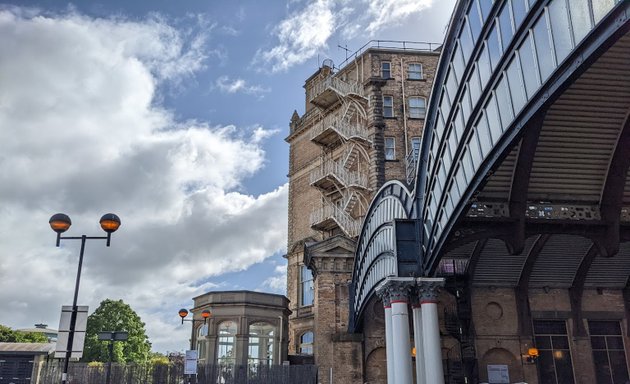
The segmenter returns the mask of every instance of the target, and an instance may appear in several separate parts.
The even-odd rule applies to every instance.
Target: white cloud
[[[286,295],[287,283],[287,277],[286,273],[287,271],[287,267],[285,263],[284,265],[280,265],[275,267],[274,275],[264,280],[262,284],[262,288],[280,294]]]
[[[385,27],[391,27],[400,24],[405,18],[418,13],[432,5],[433,0],[365,0],[367,7],[367,14],[369,18],[366,29],[369,34],[373,36]]]
[[[78,256],[78,244],[66,240],[59,249],[54,247],[54,234],[46,224],[51,214],[62,211],[70,215],[74,223],[68,235],[102,235],[97,221],[104,212],[116,212],[122,219],[122,227],[113,236],[111,248],[96,240],[88,241],[78,302],[89,305],[93,311],[103,298],[122,299],[138,311],[157,350],[180,350],[190,330],[177,324],[176,310],[190,304],[191,298],[215,287],[207,278],[244,269],[284,249],[286,245],[286,185],[256,197],[241,193],[243,180],[259,171],[266,161],[261,141],[273,132],[258,126],[244,135],[236,126],[214,126],[198,121],[177,121],[173,113],[155,104],[156,90],[166,82],[175,82],[204,68],[206,59],[198,39],[184,35],[158,18],[135,22],[121,19],[94,19],[75,14],[56,16],[33,15],[0,9],[0,128],[0,213],[0,302],[4,304],[0,324],[23,328],[41,320],[56,328],[60,306],[71,301]]]
[[[274,33],[278,40],[278,44],[270,50],[259,50],[256,55],[256,61],[262,61],[271,65],[270,72],[284,71],[293,66],[304,62],[315,55],[318,51],[326,46],[326,42],[333,33],[335,27],[334,0],[317,0],[309,3],[305,8],[281,21],[275,29]]]
[[[228,76],[221,76],[215,82],[216,86],[219,90],[223,92],[232,94],[237,93],[243,93],[253,95],[259,95],[270,92],[270,89],[257,85],[248,85],[246,80],[240,78],[232,79]]]
[[[312,2],[307,2],[303,8],[293,12],[273,29],[273,35],[278,41],[271,49],[259,49],[254,58],[254,64],[264,69],[270,67],[269,72],[273,73],[287,70],[292,67],[303,63],[320,53],[328,49],[328,43],[333,37],[338,35],[345,40],[362,37],[360,44],[366,43],[367,38],[379,38],[379,34],[385,30],[399,26],[413,16],[432,6],[433,0],[317,0]],[[302,2],[296,1],[289,4],[299,6]]]

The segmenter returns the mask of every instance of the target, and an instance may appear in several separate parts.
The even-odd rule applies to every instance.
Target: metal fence
[[[198,375],[191,377],[184,374],[183,363],[177,362],[166,365],[111,364],[110,383],[115,384],[185,384],[189,383],[204,384],[317,384],[317,367],[313,365],[248,365],[198,365]],[[58,361],[49,361],[34,364],[31,377],[14,378],[16,384],[60,384],[64,364]],[[109,365],[96,366],[83,363],[70,363],[68,373],[68,384],[105,384]]]

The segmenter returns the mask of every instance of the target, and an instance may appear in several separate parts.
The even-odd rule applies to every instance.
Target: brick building
[[[349,304],[348,287],[352,277],[356,240],[372,197],[387,180],[397,180],[406,184],[415,173],[426,109],[439,55],[438,45],[403,42],[371,42],[338,67],[328,60],[305,82],[305,111],[301,116],[294,111],[290,125],[290,134],[286,139],[290,146],[289,181],[289,222],[287,284],[287,295],[290,301],[289,334],[289,359],[313,362],[319,366],[320,383],[385,382],[385,361],[382,306],[375,309],[373,326],[368,325],[362,334],[348,334]]]

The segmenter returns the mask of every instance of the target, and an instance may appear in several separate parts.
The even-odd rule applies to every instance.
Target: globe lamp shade
[[[71,222],[70,218],[66,215],[62,213],[57,213],[50,218],[49,223],[52,229],[59,234],[60,234],[68,230],[72,223]]]
[[[112,233],[116,231],[119,227],[121,224],[121,222],[118,216],[112,213],[108,213],[108,214],[103,215],[99,222],[100,222],[101,227],[104,231],[108,233]]]
[[[204,320],[209,318],[211,316],[211,312],[208,310],[203,310],[201,313],[201,315]]]
[[[188,310],[187,310],[183,308],[181,309],[180,309],[178,313],[179,313],[179,315],[183,320],[188,314]]]

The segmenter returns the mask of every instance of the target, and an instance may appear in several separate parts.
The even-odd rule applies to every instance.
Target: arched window
[[[273,363],[274,349],[274,343],[275,327],[268,323],[264,322],[250,324],[249,331],[248,358],[248,365],[270,365]]]
[[[313,353],[313,344],[314,336],[312,331],[308,331],[304,333],[300,336],[300,338],[299,353],[305,355],[312,355]]]
[[[205,360],[207,356],[206,347],[206,337],[208,333],[208,324],[202,324],[197,330],[197,334],[196,339],[198,355],[199,360]]]
[[[235,365],[235,352],[234,348],[235,344],[235,336],[237,332],[237,324],[233,321],[224,321],[219,324],[218,333],[218,344],[217,363],[220,365]]]

